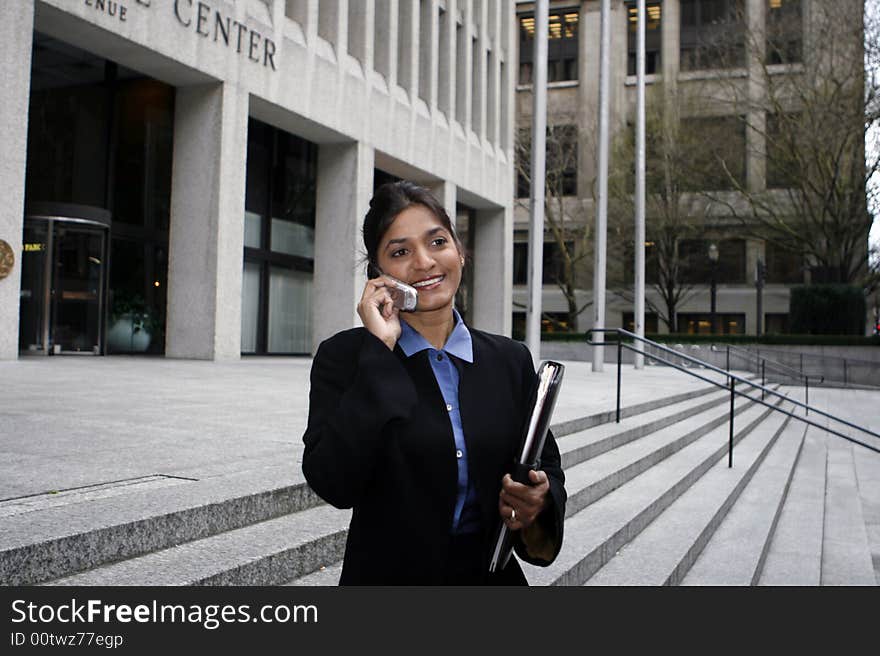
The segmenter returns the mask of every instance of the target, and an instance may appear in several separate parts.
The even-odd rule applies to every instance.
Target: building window
[[[713,266],[708,254],[711,240],[703,239],[682,239],[678,245],[679,253],[682,269],[682,282],[689,284],[710,284],[713,273]],[[714,272],[716,284],[744,284],[746,280],[746,245],[744,239],[728,239],[713,242],[718,246],[719,255]]]
[[[744,29],[744,0],[681,0],[680,9],[680,69],[685,71],[731,68],[745,66]]]
[[[795,284],[803,283],[804,277],[803,259],[800,254],[784,249],[772,242],[765,242],[766,273],[765,282],[770,283]]]
[[[654,241],[645,241],[645,285],[654,285],[659,284],[659,268],[656,244]],[[624,283],[630,285],[634,284],[634,264],[635,260],[634,243],[630,241],[626,243],[624,256],[625,260],[623,267]]]
[[[548,61],[547,82],[573,81],[578,79],[578,8],[551,12],[548,18]],[[535,21],[533,14],[519,14],[519,57],[520,65],[519,84],[532,84],[532,74]]]
[[[543,244],[542,284],[555,284],[564,279],[564,261],[559,244],[550,237]],[[515,242],[514,246],[513,277],[514,275],[513,285],[528,285],[528,242]],[[574,242],[566,242],[566,249],[571,253],[574,249]]]
[[[661,3],[647,3],[646,8],[647,17],[645,35],[645,71],[647,75],[660,73],[661,63],[662,38],[661,19]],[[635,4],[630,2],[627,6],[628,16],[628,46],[627,75],[637,75],[637,33],[638,23],[637,8]]]
[[[716,313],[715,319],[717,328],[714,332],[712,328],[711,313],[678,313],[677,317],[679,330],[689,334],[745,334],[745,313]]]
[[[746,176],[746,145],[745,118],[738,116],[724,117],[693,117],[682,120],[681,133],[688,136],[688,141],[685,147],[688,151],[685,161],[689,163],[691,174],[682,182],[686,191],[729,190],[745,186]]]
[[[317,168],[317,148],[314,144],[252,119],[249,123],[246,186],[241,345],[242,353],[302,354],[311,352],[311,311]]]
[[[645,313],[644,322],[645,334],[658,334],[658,318],[656,313],[647,312]],[[634,313],[632,312],[622,313],[622,324],[624,329],[630,332],[635,332]]]
[[[766,64],[786,64],[802,61],[803,28],[802,5],[801,0],[768,0],[766,18]]]
[[[556,197],[577,195],[578,149],[578,130],[576,125],[553,125],[547,127],[546,138],[546,154],[545,165],[546,195]],[[518,132],[518,141],[516,149],[517,198],[526,198],[530,197],[531,133],[530,128],[521,128]]]
[[[798,172],[802,166],[799,162],[800,147],[798,143],[801,117],[799,112],[778,114],[766,114],[766,187],[771,188],[789,188],[798,186]]]
[[[765,313],[764,318],[764,334],[789,334],[789,315],[786,313]]]
[[[541,332],[571,332],[574,328],[568,324],[568,314],[564,313],[542,312],[541,323]],[[512,318],[512,338],[515,340],[524,341],[526,336],[526,312],[514,312]]]

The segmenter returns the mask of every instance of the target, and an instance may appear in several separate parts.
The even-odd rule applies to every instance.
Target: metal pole
[[[809,377],[808,374],[805,378],[805,406],[809,406]],[[809,408],[807,407],[805,410],[805,415],[808,416],[809,414]]]
[[[530,174],[530,210],[528,268],[528,285],[529,293],[526,322],[526,343],[536,364],[540,359],[540,337],[542,306],[543,250],[546,161],[546,96],[548,33],[548,0],[537,0],[535,7],[535,33],[533,53],[533,103]]]
[[[638,20],[637,31],[637,104],[636,137],[635,204],[635,270],[634,274],[635,294],[634,317],[636,334],[644,338],[645,288],[645,242],[646,162],[645,125],[646,121],[645,100],[645,45],[646,13],[645,0],[638,0],[637,5]],[[639,353],[635,353],[634,368],[638,370],[644,368],[644,357]]]
[[[761,360],[761,377],[762,383],[761,381],[762,389],[765,385],[765,360]],[[761,399],[765,401],[765,393],[763,388],[761,394]]]
[[[598,127],[599,139],[597,201],[594,241],[593,328],[604,328],[605,312],[607,205],[609,146],[609,100],[610,50],[610,0],[601,0],[600,70],[599,91],[599,123]],[[596,344],[593,348],[592,371],[601,373],[604,369],[604,347]]]
[[[730,347],[729,344],[726,348],[727,353],[726,358],[726,370],[730,372]]]
[[[620,423],[620,413],[621,391],[622,346],[622,336],[618,334],[617,355],[617,396],[616,419],[616,423]]]
[[[734,414],[735,392],[735,381],[731,376],[730,381],[730,407],[729,430],[729,460],[728,464],[729,468],[732,468],[733,460],[733,447],[734,425]]]

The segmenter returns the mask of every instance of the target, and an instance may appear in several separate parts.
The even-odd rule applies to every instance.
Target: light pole
[[[710,262],[710,319],[711,333],[716,334],[716,282],[717,266],[719,258],[719,251],[717,246],[714,242],[709,244],[708,255]]]

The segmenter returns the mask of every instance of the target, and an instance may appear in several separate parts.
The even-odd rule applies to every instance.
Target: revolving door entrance
[[[25,217],[20,308],[20,352],[34,354],[104,354],[108,242],[110,215],[103,209],[78,206],[64,206],[41,212],[31,212]]]

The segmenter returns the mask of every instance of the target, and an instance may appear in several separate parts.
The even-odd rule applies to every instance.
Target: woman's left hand
[[[499,512],[509,530],[517,530],[524,529],[530,526],[547,505],[547,497],[549,490],[549,482],[546,472],[539,470],[533,470],[529,472],[530,485],[525,485],[514,481],[508,473],[502,480],[502,487],[499,497]]]

